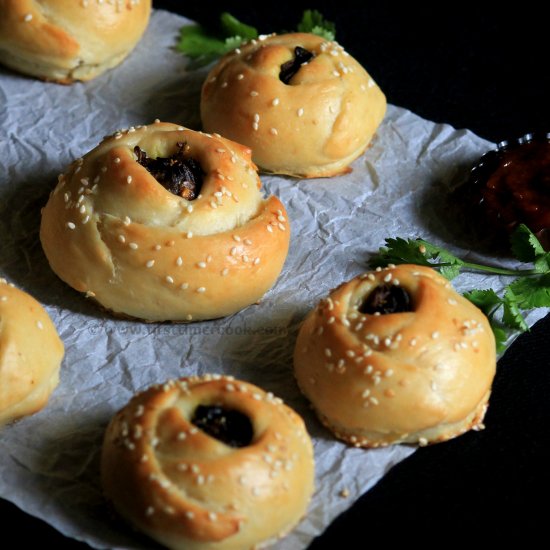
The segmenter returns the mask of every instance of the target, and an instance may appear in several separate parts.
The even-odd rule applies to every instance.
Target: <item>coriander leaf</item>
[[[498,353],[504,352],[506,349],[506,342],[508,338],[508,334],[503,328],[496,326],[492,323],[491,324],[492,331],[495,337],[496,349]]]
[[[225,52],[228,52],[233,50],[239,47],[245,40],[240,36],[233,36],[225,39]]]
[[[530,309],[540,307],[550,307],[550,273],[546,273],[537,277],[519,277],[510,284],[508,288],[513,294],[518,306],[522,309]]]
[[[386,246],[380,248],[378,255],[371,259],[371,265],[374,267],[385,266],[391,263],[397,264],[410,263],[427,266],[431,266],[424,253],[421,252],[419,243],[415,240],[408,240],[399,237],[395,238],[387,238],[385,241]]]
[[[212,59],[225,53],[225,42],[210,35],[209,35],[205,29],[197,25],[182,27],[180,31],[180,39],[177,45],[177,49],[185,54],[192,59],[208,58]]]
[[[305,10],[301,20],[297,27],[297,31],[301,32],[317,34],[329,40],[334,40],[335,36],[335,24],[326,20],[318,10]]]
[[[514,231],[510,237],[511,247],[512,251],[516,258],[523,262],[533,262],[538,256],[545,255],[545,251],[536,236],[530,231],[526,225],[520,224]]]
[[[439,267],[440,274],[449,280],[451,280],[458,276],[461,268],[464,264],[464,262],[446,250],[441,248],[421,239],[416,240],[421,244],[419,248],[421,251],[425,249],[425,256],[430,257],[435,260],[437,259],[439,264],[449,264],[447,265],[439,265],[435,264],[434,267]]]
[[[241,42],[257,38],[258,36],[258,32],[256,28],[245,24],[238,20],[238,19],[227,12],[223,12],[220,17],[221,26],[225,37],[233,37],[237,36],[242,37]]]
[[[314,26],[311,30],[310,32],[323,38],[328,41],[333,41],[335,38],[335,33],[332,31],[320,26]]]
[[[464,297],[467,299],[480,309],[481,309],[486,316],[490,318],[496,307],[503,303],[503,300],[491,289],[487,289],[485,290],[475,290],[464,293]]]
[[[505,290],[503,305],[504,308],[502,320],[507,327],[522,332],[529,330],[529,328],[518,306],[513,290],[509,287]]]
[[[534,268],[537,273],[545,273],[550,271],[550,253],[545,253],[542,255],[537,256],[534,262]]]

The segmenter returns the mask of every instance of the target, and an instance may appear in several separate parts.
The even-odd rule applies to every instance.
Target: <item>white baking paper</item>
[[[314,441],[316,462],[316,491],[306,519],[275,548],[302,549],[394,465],[415,451],[413,447],[399,446],[377,450],[352,449],[335,440],[317,421],[294,383],[291,358],[298,327],[307,312],[334,286],[364,271],[369,254],[377,250],[387,236],[421,237],[449,245],[462,256],[470,252],[451,245],[459,239],[447,219],[443,197],[462,171],[491,146],[470,132],[426,121],[406,110],[391,106],[371,148],[353,164],[353,173],[337,178],[301,181],[282,177],[262,177],[267,192],[277,194],[287,207],[293,235],[290,252],[281,277],[262,302],[226,319],[189,325],[147,324],[113,319],[56,278],[46,262],[37,236],[41,209],[60,171],[118,128],[152,122],[156,118],[198,128],[200,87],[207,71],[186,71],[186,58],[172,50],[181,24],[189,23],[182,17],[156,10],[144,38],[125,64],[89,83],[67,87],[26,78],[0,68],[0,274],[33,295],[48,309],[67,348],[59,385],[45,410],[4,429],[0,435],[0,495],[66,534],[98,548],[146,548],[152,544],[109,516],[99,486],[99,454],[104,430],[111,416],[137,391],[171,378],[205,372],[230,374],[256,384],[279,396],[303,416]],[[488,285],[499,289],[494,277],[461,276],[459,288]],[[544,313],[529,315],[530,325]],[[350,491],[347,499],[338,495],[343,489]]]

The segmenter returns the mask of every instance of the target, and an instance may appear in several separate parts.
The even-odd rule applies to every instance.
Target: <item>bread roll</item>
[[[302,391],[312,404],[322,422],[339,438],[355,446],[376,447],[396,443],[417,443],[421,445],[446,440],[482,426],[496,366],[495,340],[487,319],[479,309],[454,291],[447,280],[430,268],[413,265],[400,265],[360,276],[338,287],[308,315],[299,333],[294,356],[295,375]]]
[[[252,148],[254,160],[264,171],[306,178],[333,176],[350,171],[348,165],[364,152],[384,116],[386,108],[385,96],[361,65],[339,45],[312,34],[297,33],[271,36],[252,41],[228,54],[212,69],[203,86],[201,100],[201,115],[205,131],[214,131]]]
[[[200,550],[243,550],[284,535],[305,515],[313,488],[314,467],[312,445],[301,418],[277,398],[250,384],[217,375],[181,379],[153,387],[136,396],[113,418],[106,432],[102,455],[101,475],[104,492],[119,513],[135,527],[171,549]]]
[[[274,283],[282,268],[288,251],[290,230],[284,207],[277,197],[263,198],[259,179],[248,148],[222,138],[205,134],[167,123],[157,123],[117,133],[82,158],[74,162],[60,179],[43,212],[40,236],[44,250],[52,268],[61,279],[115,313],[151,321],[190,321],[210,319],[229,315],[259,300]]]
[[[51,320],[45,310],[34,298],[10,284],[4,279],[0,278],[0,426],[26,415],[34,413],[44,407],[51,393],[58,384],[60,366],[64,353],[64,347]]]
[[[141,37],[147,25],[151,9],[151,0],[0,0],[0,61],[10,68],[25,74],[66,84],[89,80],[120,63],[134,47]]]

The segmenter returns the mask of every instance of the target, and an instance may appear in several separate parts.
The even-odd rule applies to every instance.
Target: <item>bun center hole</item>
[[[219,405],[199,405],[195,410],[192,416],[191,421],[194,425],[212,437],[224,443],[229,446],[237,448],[248,446],[252,441],[254,433],[252,424],[248,416],[234,409],[230,409]]]
[[[382,284],[374,288],[359,307],[359,312],[365,314],[387,314],[413,311],[410,296],[406,290],[399,286],[386,284]]]
[[[280,80],[285,84],[289,85],[291,80],[299,70],[302,65],[307,63],[314,57],[313,53],[299,46],[296,46],[294,52],[294,58],[282,64],[279,76]]]
[[[138,146],[134,147],[134,152],[137,158],[137,162],[146,168],[157,181],[166,189],[175,195],[182,197],[188,200],[194,200],[200,193],[203,183],[203,179],[205,174],[199,162],[191,157],[185,155],[189,148],[186,143],[177,142],[178,151],[173,155],[169,157],[148,158],[147,153]]]

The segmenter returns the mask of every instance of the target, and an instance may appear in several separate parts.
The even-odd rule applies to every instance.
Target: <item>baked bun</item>
[[[0,426],[23,416],[37,412],[44,407],[51,393],[58,384],[60,366],[64,353],[64,347],[51,320],[45,310],[34,298],[0,278]]]
[[[119,513],[138,529],[171,549],[200,550],[241,550],[286,534],[305,514],[313,489],[314,466],[312,445],[301,418],[280,400],[252,385],[219,374],[181,379],[153,387],[134,397],[112,420],[105,435],[101,465],[101,476],[104,492]]]
[[[350,171],[348,165],[364,151],[384,116],[386,108],[385,96],[359,63],[339,45],[312,34],[297,33],[272,36],[249,43],[223,57],[209,74],[202,88],[201,111],[203,126],[206,131],[214,131],[252,148],[254,160],[264,171],[307,178],[332,176]]]
[[[248,148],[219,137],[212,136],[167,123],[157,123],[117,133],[106,139],[82,159],[75,161],[60,179],[43,212],[40,236],[44,250],[53,270],[72,287],[94,298],[103,306],[119,314],[152,321],[185,321],[211,319],[231,314],[259,300],[274,283],[283,266],[289,247],[289,228],[284,207],[275,196],[263,199],[259,179]]]
[[[299,333],[294,356],[295,374],[301,390],[310,401],[322,422],[339,438],[358,447],[376,447],[396,443],[426,443],[443,441],[480,427],[485,413],[496,366],[495,340],[487,319],[480,310],[454,291],[447,280],[430,268],[413,265],[401,265],[357,277],[334,290],[306,319]]]
[[[77,81],[89,80],[120,63],[134,47],[141,37],[147,25],[151,9],[151,0],[118,0],[114,1],[84,0],[0,0],[0,61],[12,69],[32,76],[67,84]]]

